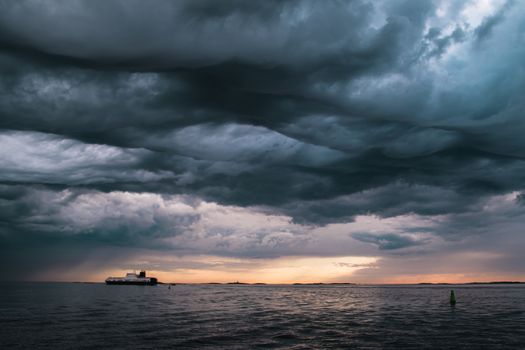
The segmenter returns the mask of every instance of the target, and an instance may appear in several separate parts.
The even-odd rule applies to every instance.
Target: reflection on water
[[[0,305],[0,337],[4,348],[133,348],[212,348],[223,349],[266,348],[312,349],[329,348],[437,348],[521,348],[525,342],[525,286],[313,286],[187,285],[146,287],[136,286],[108,286],[100,284],[57,284],[29,283],[2,286]],[[449,303],[450,288],[456,290],[457,304],[452,308]]]

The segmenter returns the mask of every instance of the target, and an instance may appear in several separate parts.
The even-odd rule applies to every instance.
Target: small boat
[[[104,281],[108,285],[155,285],[158,283],[157,278],[153,277],[146,277],[146,272],[141,270],[138,275],[135,273],[127,273],[125,277],[109,277]]]

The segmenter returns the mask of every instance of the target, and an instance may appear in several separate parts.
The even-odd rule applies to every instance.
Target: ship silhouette
[[[142,270],[138,275],[135,272],[131,273],[127,273],[125,277],[109,277],[104,281],[108,285],[155,285],[158,283],[157,278],[153,277],[146,277],[146,271]]]

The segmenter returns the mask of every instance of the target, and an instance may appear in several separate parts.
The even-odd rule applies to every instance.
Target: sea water
[[[0,346],[4,349],[68,349],[89,348],[134,349],[250,349],[255,348],[308,349],[525,349],[525,285],[409,286],[294,285],[201,285],[109,286],[101,284],[47,283],[1,284],[0,315]],[[455,307],[449,304],[450,289],[455,290],[457,301]]]

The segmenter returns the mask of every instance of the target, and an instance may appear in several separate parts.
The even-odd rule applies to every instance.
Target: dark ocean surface
[[[306,286],[246,285],[176,285],[168,289],[167,285],[149,286],[107,286],[102,284],[42,283],[1,284],[0,317],[0,340],[2,349],[75,349],[79,348],[144,349],[240,349],[263,348],[296,349],[525,349],[525,285],[455,286]],[[455,289],[458,302],[454,308],[449,305],[449,289]]]

